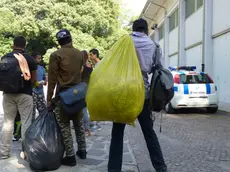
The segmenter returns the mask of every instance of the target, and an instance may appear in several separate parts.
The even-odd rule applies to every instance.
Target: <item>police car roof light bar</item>
[[[181,66],[177,68],[179,69],[177,70],[181,70],[192,71],[196,70],[196,66]]]
[[[169,65],[169,69],[172,71],[176,71],[177,69],[177,68],[170,66]]]

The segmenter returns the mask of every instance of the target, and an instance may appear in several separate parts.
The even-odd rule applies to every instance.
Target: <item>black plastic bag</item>
[[[62,140],[61,134],[59,130],[59,127],[56,120],[55,116],[53,112],[48,112],[48,111],[44,114],[39,115],[37,119],[33,122],[26,132],[24,141],[23,142],[23,147],[25,154],[27,160],[32,170],[43,170],[45,171],[54,170],[58,169],[61,165],[61,162],[60,162],[63,157],[64,151],[64,146]]]

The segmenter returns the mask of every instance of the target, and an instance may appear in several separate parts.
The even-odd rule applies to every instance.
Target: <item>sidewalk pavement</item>
[[[107,172],[107,166],[109,150],[110,140],[110,135],[112,123],[108,122],[102,122],[102,130],[94,133],[89,137],[87,139],[87,147],[88,155],[86,160],[77,159],[77,166],[71,167],[62,166],[54,172]],[[27,172],[31,171],[27,162],[26,162],[19,157],[20,152],[21,148],[21,141],[17,142],[13,142],[12,149],[11,158],[4,160],[0,160],[0,172]],[[123,164],[123,168],[124,172],[138,172],[138,169],[135,157],[129,140],[126,135],[124,139]],[[0,119],[0,129],[2,126],[1,117]],[[75,151],[77,146],[75,142]]]

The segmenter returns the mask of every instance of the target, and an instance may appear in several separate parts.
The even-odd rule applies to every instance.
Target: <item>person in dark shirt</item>
[[[89,82],[90,76],[93,70],[93,68],[91,64],[90,64],[88,60],[89,60],[88,54],[86,50],[83,50],[82,52],[84,60],[84,62],[83,67],[84,67],[82,75],[82,82],[85,82],[87,85]]]
[[[36,83],[36,79],[37,73],[36,75],[37,66],[35,60],[27,54],[25,52],[26,43],[26,39],[22,36],[18,36],[14,38],[13,46],[13,50],[12,54],[9,54],[13,57],[11,58],[16,58],[16,56],[24,56],[26,62],[27,62],[30,73],[30,78],[27,80],[23,80],[23,86],[19,92],[11,94],[12,93],[4,93],[3,96],[4,121],[1,136],[0,151],[1,159],[5,159],[9,158],[10,154],[12,138],[12,132],[14,124],[14,121],[18,111],[21,117],[22,129],[21,135],[23,141],[25,138],[25,133],[27,129],[30,125],[32,120],[33,107],[32,88],[35,84]],[[22,149],[21,157],[25,157]]]
[[[82,82],[85,82],[87,85],[89,82],[91,72],[92,74],[93,69],[91,65],[88,61],[89,60],[88,58],[88,54],[86,50],[83,50],[82,52],[84,60],[84,64],[83,67],[84,67],[82,75]],[[90,130],[90,120],[88,110],[86,106],[83,110],[83,116],[85,128],[87,136],[90,136],[91,135]]]
[[[33,88],[33,101],[34,105],[33,112],[32,123],[35,119],[36,115],[36,109],[38,110],[39,114],[40,115],[44,113],[47,108],[46,104],[47,104],[45,100],[44,88],[43,87],[47,85],[47,81],[45,68],[44,67],[40,65],[41,60],[41,56],[40,53],[36,52],[34,52],[33,51],[32,56],[35,60],[37,63],[37,78],[38,84],[37,86]]]

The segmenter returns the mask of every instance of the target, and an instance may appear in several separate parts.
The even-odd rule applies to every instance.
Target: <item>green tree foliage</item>
[[[10,51],[13,37],[16,35],[22,35],[26,37],[28,41],[28,45],[27,48],[28,52],[38,51],[45,55],[44,61],[48,63],[49,55],[57,46],[55,35],[59,29],[66,28],[70,30],[73,38],[74,46],[81,50],[85,49],[88,50],[92,48],[97,48],[101,52],[102,56],[120,36],[127,33],[127,31],[121,28],[121,23],[118,19],[120,15],[120,6],[113,0],[19,0],[1,0],[0,3],[0,47],[0,56]]]

